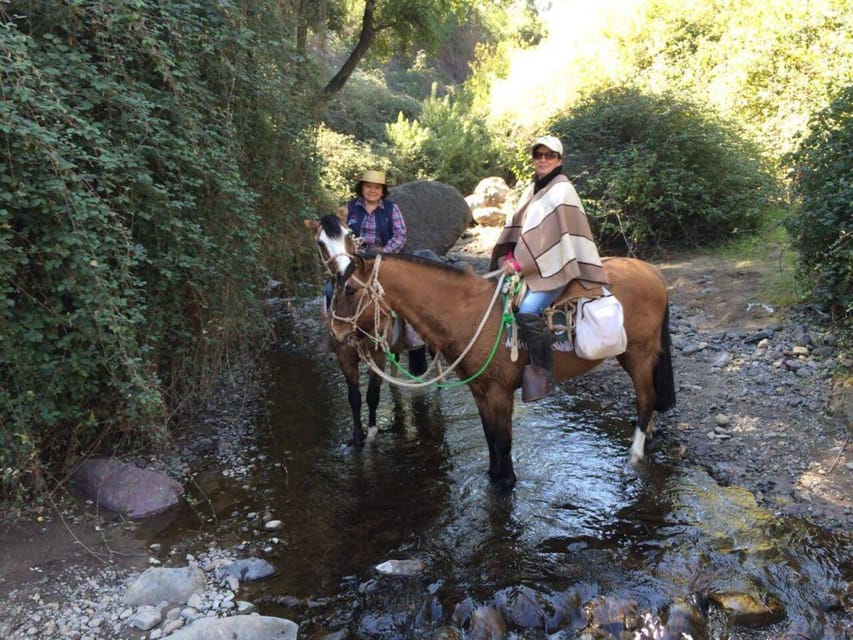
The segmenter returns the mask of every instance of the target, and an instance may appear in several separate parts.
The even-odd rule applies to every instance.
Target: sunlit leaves
[[[795,245],[800,254],[799,267],[801,275],[813,291],[819,304],[833,313],[836,320],[853,317],[853,177],[853,84],[839,92],[828,107],[815,115],[810,124],[809,132],[791,158],[794,165],[794,184],[801,199],[800,212],[788,222],[795,239]]]

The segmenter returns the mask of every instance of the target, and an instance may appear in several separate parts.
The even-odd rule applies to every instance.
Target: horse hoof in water
[[[640,428],[635,428],[633,442],[630,451],[630,463],[632,467],[636,467],[642,460],[644,456],[644,451],[646,438],[646,434]]]

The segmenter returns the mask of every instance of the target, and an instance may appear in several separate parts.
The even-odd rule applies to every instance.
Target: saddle
[[[556,298],[552,304],[543,311],[547,326],[552,335],[552,348],[561,351],[574,351],[573,339],[578,302],[581,298],[589,300],[599,298],[605,295],[605,291],[602,285],[579,279],[571,281]],[[517,312],[520,303],[527,291],[527,287],[523,280],[520,289],[513,298],[511,302],[513,312]]]

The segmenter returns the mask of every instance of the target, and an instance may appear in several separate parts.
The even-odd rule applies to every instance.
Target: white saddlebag
[[[627,347],[627,338],[624,328],[623,307],[616,297],[609,293],[605,296],[595,299],[588,299],[582,298],[578,301],[575,332],[575,353],[578,357],[589,360],[598,360],[623,353]]]

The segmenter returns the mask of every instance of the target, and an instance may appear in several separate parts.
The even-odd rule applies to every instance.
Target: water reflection
[[[537,404],[516,406],[514,455],[518,484],[512,492],[497,491],[487,477],[488,455],[475,404],[466,388],[412,392],[383,386],[378,435],[359,451],[345,445],[351,426],[344,382],[333,360],[319,362],[280,352],[270,361],[269,416],[257,446],[271,459],[285,462],[284,467],[264,466],[253,480],[261,495],[251,496],[219,486],[216,509],[238,516],[222,518],[216,539],[256,535],[243,516],[248,510],[270,508],[284,523],[279,544],[265,554],[280,570],[275,578],[244,588],[268,613],[288,616],[304,625],[299,637],[320,637],[329,630],[345,629],[356,637],[429,637],[429,629],[450,623],[454,610],[467,602],[492,603],[497,593],[524,585],[568,601],[595,600],[599,611],[625,600],[675,626],[680,619],[700,637],[752,639],[782,637],[786,629],[808,628],[832,637],[839,625],[851,568],[838,543],[803,523],[778,520],[757,506],[749,493],[738,487],[720,487],[703,470],[683,467],[664,441],[639,473],[625,466],[631,437],[630,406],[604,410],[565,391]],[[379,579],[373,567],[387,559],[421,559],[427,564],[425,574],[413,578]],[[731,611],[751,605],[768,613],[758,621]],[[701,629],[690,616],[702,614]]]

